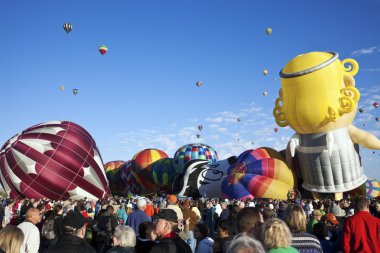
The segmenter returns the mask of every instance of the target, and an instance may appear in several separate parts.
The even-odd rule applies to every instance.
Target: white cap
[[[137,202],[137,206],[138,208],[143,207],[145,207],[147,204],[146,200],[143,198],[139,198]]]
[[[269,203],[268,206],[270,209],[274,209],[274,207],[272,203]]]
[[[133,205],[130,203],[129,203],[125,206],[128,208],[129,206],[129,208],[133,208]]]

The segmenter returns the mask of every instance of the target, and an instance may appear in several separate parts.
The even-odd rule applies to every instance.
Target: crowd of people
[[[194,253],[307,252],[380,252],[380,202],[362,197],[337,201],[329,200],[292,200],[282,201],[267,199],[242,200],[200,199],[178,198],[172,194],[165,197],[136,197],[132,198],[114,197],[102,202],[85,199],[60,201],[25,199],[21,200],[1,199],[0,216],[2,220],[0,235],[0,252],[13,253],[54,253],[79,252],[118,253],[122,252],[151,253]]]

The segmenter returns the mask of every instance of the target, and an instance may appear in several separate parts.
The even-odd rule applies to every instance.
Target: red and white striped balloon
[[[66,121],[52,121],[33,126],[14,136],[5,143],[0,151],[0,172],[2,186],[7,192],[11,198],[33,198],[38,199],[43,198],[56,199],[82,199],[86,197],[90,199],[103,199],[109,195],[109,187],[104,170],[102,158],[94,140],[88,132],[80,126],[74,123]]]

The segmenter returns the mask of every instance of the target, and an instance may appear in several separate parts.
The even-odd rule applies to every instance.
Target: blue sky
[[[358,107],[369,105],[380,100],[380,1],[290,1],[216,0],[84,1],[37,1],[2,1],[0,5],[1,40],[0,75],[2,113],[0,129],[0,144],[31,125],[52,120],[68,120],[79,124],[88,130],[96,140],[105,162],[113,160],[129,160],[137,152],[146,148],[159,148],[172,157],[177,149],[184,144],[197,142],[198,125],[203,125],[200,141],[215,148],[221,158],[239,154],[247,149],[268,146],[279,150],[284,149],[288,140],[294,132],[289,128],[281,128],[277,134],[273,130],[276,126],[272,112],[280,85],[278,73],[289,60],[299,54],[314,51],[337,51],[341,59],[355,58],[361,67],[355,79],[362,96]],[[373,109],[357,115],[354,124],[380,137],[379,125],[374,118],[380,115],[380,109]],[[380,153],[362,149],[364,171],[369,177],[380,179],[378,168]],[[73,31],[67,35],[62,27],[65,22],[73,24]],[[110,50],[102,57],[97,49],[103,43]],[[274,29],[271,37],[265,34],[266,27]],[[79,88],[79,94],[75,96],[70,91]],[[204,84],[197,89],[195,81],[200,81]],[[268,76],[261,74],[264,69],[268,70]],[[268,95],[264,97],[262,91],[267,91]],[[65,91],[58,89],[63,84]]]

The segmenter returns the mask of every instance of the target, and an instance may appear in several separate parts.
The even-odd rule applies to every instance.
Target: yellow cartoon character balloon
[[[289,163],[296,153],[300,169],[299,174],[303,181],[303,187],[309,191],[335,193],[352,190],[365,182],[367,178],[363,173],[359,155],[358,144],[374,149],[380,149],[380,141],[374,136],[351,125],[356,114],[360,93],[355,87],[354,77],[359,69],[358,63],[352,59],[346,59],[341,62],[338,58],[338,54],[334,52],[312,52],[294,57],[280,72],[282,88],[276,101],[273,113],[277,124],[282,127],[289,126],[297,132],[290,140],[287,150],[287,159]]]

